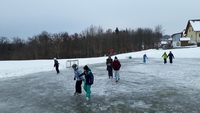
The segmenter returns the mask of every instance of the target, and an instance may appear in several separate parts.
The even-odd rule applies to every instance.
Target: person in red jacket
[[[117,57],[115,56],[113,64],[114,73],[116,80],[117,83],[120,79],[120,76],[119,72],[121,65]]]

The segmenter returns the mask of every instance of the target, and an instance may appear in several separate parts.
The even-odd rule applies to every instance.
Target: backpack
[[[91,86],[94,82],[94,76],[92,72],[91,75]]]

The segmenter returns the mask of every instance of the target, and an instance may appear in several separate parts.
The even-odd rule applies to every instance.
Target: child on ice
[[[82,92],[82,88],[81,87],[83,79],[83,76],[79,76],[81,77],[78,76],[82,74],[82,71],[78,68],[77,64],[73,64],[72,67],[74,70],[74,80],[76,80],[75,91],[74,95],[75,94],[81,94]]]
[[[143,56],[143,62],[146,63],[146,59],[148,59],[147,55],[145,53]]]
[[[86,100],[89,100],[91,96],[91,85],[93,84],[94,78],[94,77],[91,71],[87,65],[86,65],[83,67],[84,71],[80,76],[85,75],[84,84],[84,89],[86,93]]]

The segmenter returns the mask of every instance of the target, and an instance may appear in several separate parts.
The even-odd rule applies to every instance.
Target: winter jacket
[[[172,53],[171,53],[168,54],[169,59],[175,58],[174,57]]]
[[[114,61],[110,58],[109,57],[106,61],[106,65],[111,66],[112,66],[113,62]]]
[[[82,76],[85,75],[86,86],[87,85],[92,85],[94,81],[94,77],[91,71],[91,70],[87,71],[86,71],[80,75],[78,76]]]
[[[74,71],[74,80],[80,81],[83,80],[83,76],[78,76],[82,74],[82,71],[78,68],[77,67]]]
[[[163,54],[162,57],[165,59],[168,57],[167,54]]]
[[[143,59],[147,59],[146,58],[148,59],[147,55],[145,55],[147,54],[143,55]]]
[[[113,65],[113,69],[115,70],[119,70],[121,66],[120,62],[118,60],[114,60]]]
[[[59,65],[58,61],[56,60],[54,60],[54,67],[58,67]]]

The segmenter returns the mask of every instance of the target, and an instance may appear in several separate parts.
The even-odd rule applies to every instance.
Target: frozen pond
[[[200,59],[185,59],[175,59],[174,64],[163,64],[162,59],[148,59],[146,64],[143,64],[141,59],[131,59],[121,60],[122,67],[120,72],[121,78],[120,83],[115,83],[114,79],[108,79],[105,63],[89,65],[95,77],[94,85],[91,87],[92,92],[90,101],[86,101],[84,92],[80,95],[74,97],[74,89],[75,82],[73,79],[73,69],[69,69],[61,70],[61,73],[57,75],[55,71],[36,73],[20,77],[6,78],[0,80],[0,112],[3,113],[95,113],[166,113],[200,113],[200,106]]]

